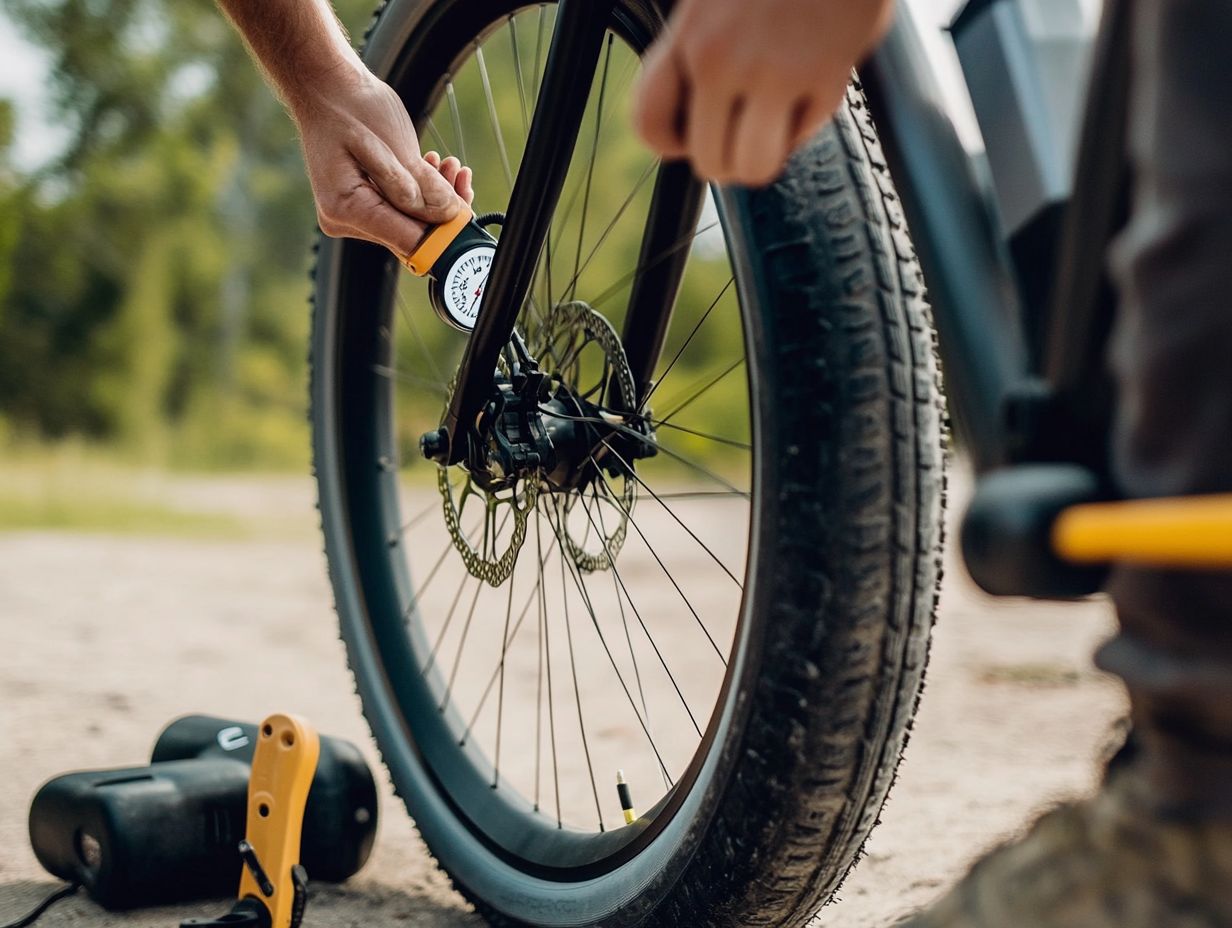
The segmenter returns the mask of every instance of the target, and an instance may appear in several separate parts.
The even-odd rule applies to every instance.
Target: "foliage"
[[[212,3],[198,0],[2,0],[6,13],[51,53],[54,117],[72,131],[64,155],[32,176],[19,177],[4,156],[12,129],[11,108],[0,106],[0,414],[16,433],[53,440],[75,435],[112,444],[134,459],[189,463],[212,465],[301,465],[307,455],[303,413],[306,259],[313,214],[292,127]],[[355,21],[362,4],[344,4]]]
[[[136,462],[212,468],[304,467],[308,444],[305,417],[306,274],[313,213],[293,127],[211,0],[0,0],[0,7],[52,56],[51,100],[71,139],[60,157],[29,177],[14,171],[6,153],[13,129],[12,109],[0,100],[0,442],[86,440]],[[636,266],[649,183],[590,260],[606,218],[616,214],[651,162],[627,129],[636,58],[618,44],[610,63],[613,89],[600,129],[601,174],[588,192],[584,165],[576,163],[562,202],[574,205],[557,244],[552,298],[558,298],[580,260],[579,294],[591,300]],[[504,209],[509,186],[481,76],[473,59],[455,75],[456,110],[465,138],[444,103],[424,132],[424,145],[465,156],[475,169],[479,209]],[[448,370],[463,342],[430,315],[419,280],[399,287],[416,330],[399,327],[398,356],[412,367],[434,364]],[[725,257],[700,251],[685,288],[667,351],[673,352],[730,274]],[[416,438],[440,413],[439,395],[400,389],[400,441],[404,460],[413,457]],[[515,171],[526,127],[519,93],[498,93],[499,121]],[[730,310],[723,325],[707,324],[693,347],[711,359],[738,352],[739,320]],[[700,398],[692,424],[723,420],[743,393],[735,376]],[[517,65],[509,43],[486,46],[487,66],[498,81],[507,81]],[[341,0],[335,5],[354,36],[366,25],[373,0]],[[661,411],[686,386],[704,375],[688,356],[663,392]],[[521,63],[542,60],[539,34],[528,28],[519,38]],[[596,106],[592,108],[578,145],[583,153],[594,144]],[[583,215],[590,216],[582,252],[576,247]],[[541,274],[538,299],[551,302]],[[526,96],[533,95],[532,74],[524,79]]]

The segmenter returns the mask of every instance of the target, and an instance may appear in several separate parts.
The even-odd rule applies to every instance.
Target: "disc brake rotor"
[[[559,372],[569,383],[578,384],[581,355],[587,342],[594,344],[603,352],[606,361],[603,375],[618,390],[621,409],[637,409],[637,390],[620,338],[608,320],[583,301],[573,301],[556,306],[550,314],[545,329],[557,336],[564,334],[582,337],[582,344],[571,349],[572,369]],[[635,481],[625,476],[622,489],[618,495],[601,474],[596,479],[610,490],[616,502],[617,516],[611,525],[600,515],[587,511],[581,540],[575,536],[568,519],[559,519],[558,527],[562,545],[582,573],[591,573],[611,569],[626,539],[629,515],[635,500]],[[580,502],[585,507],[585,501],[579,494],[570,494],[565,507],[569,511]],[[600,543],[597,551],[588,549],[585,544],[588,535],[599,536]]]
[[[464,480],[456,486],[450,481],[453,468],[441,467],[437,473],[447,531],[470,574],[496,588],[511,576],[526,537],[529,518],[543,492],[554,492],[540,479],[521,479],[511,488],[494,492],[482,488],[463,467]],[[564,369],[555,371],[567,385],[575,385],[581,368],[581,354],[591,343],[604,353],[603,375],[618,390],[621,409],[636,409],[636,387],[619,337],[607,319],[581,300],[557,305],[538,329],[531,348],[537,352],[548,350],[543,362],[550,367],[555,354],[548,346],[566,344]],[[615,503],[615,519],[606,518],[587,507],[586,529],[578,539],[568,518],[558,518],[556,525],[562,547],[581,571],[588,573],[611,569],[626,539],[629,514],[636,497],[634,481],[626,476],[618,493],[608,479],[599,474],[595,478],[609,491],[605,495]],[[482,524],[470,535],[461,526],[463,513],[475,503],[483,506]],[[558,513],[568,514],[578,503],[587,506],[579,491],[557,492],[552,495],[568,497]],[[585,543],[591,538],[599,539],[599,551],[589,549]]]

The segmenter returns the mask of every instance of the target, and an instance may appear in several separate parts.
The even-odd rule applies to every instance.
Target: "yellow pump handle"
[[[305,806],[315,773],[320,753],[319,735],[307,722],[293,715],[276,714],[267,718],[260,727],[249,782],[246,836],[272,885],[272,895],[266,895],[248,868],[243,871],[239,891],[240,898],[252,897],[262,902],[271,914],[271,928],[291,928],[295,898],[292,870],[299,862]]]
[[[448,222],[431,227],[411,254],[399,257],[400,262],[415,275],[421,277],[428,275],[432,267],[448,247],[471,221],[475,215],[469,206],[463,205],[456,217]]]
[[[1145,566],[1208,569],[1232,569],[1232,494],[1213,495],[1084,504],[1071,507],[1062,512],[1053,525],[1052,538],[1053,550],[1063,559],[1081,563],[1125,562]]]

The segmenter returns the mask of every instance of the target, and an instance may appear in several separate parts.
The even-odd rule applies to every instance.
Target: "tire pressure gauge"
[[[455,219],[432,228],[414,252],[400,260],[415,275],[429,278],[429,299],[441,320],[455,329],[469,333],[475,326],[496,247],[496,240],[474,221],[474,213],[467,207]]]

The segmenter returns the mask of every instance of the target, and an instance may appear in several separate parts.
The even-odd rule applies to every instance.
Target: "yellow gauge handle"
[[[472,209],[464,204],[457,215],[452,220],[429,228],[424,237],[409,255],[399,257],[400,262],[415,275],[421,277],[427,276],[437,261],[474,217]]]
[[[302,913],[303,898],[298,899],[294,870],[298,868],[305,807],[320,755],[320,735],[305,721],[293,715],[275,714],[267,718],[260,727],[251,770],[248,794],[246,841],[260,866],[246,866],[241,877],[239,897],[259,900],[271,915],[271,928],[290,928]],[[257,875],[266,877],[260,886]]]
[[[1083,504],[1065,509],[1053,524],[1052,545],[1055,552],[1066,560],[1083,563],[1124,562],[1148,566],[1209,569],[1232,569],[1232,494],[1228,494]]]

